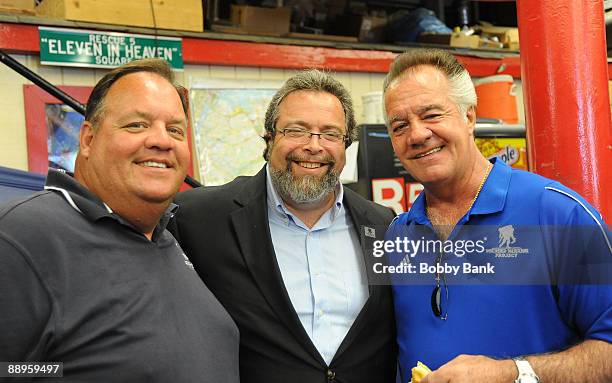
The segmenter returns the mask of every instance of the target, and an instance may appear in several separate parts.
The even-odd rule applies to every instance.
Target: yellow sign
[[[525,138],[476,138],[476,144],[481,153],[487,158],[497,157],[511,166],[519,169],[528,170],[526,142]]]

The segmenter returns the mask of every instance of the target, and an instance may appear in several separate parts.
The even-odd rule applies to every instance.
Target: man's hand
[[[516,378],[518,373],[515,364],[512,360],[496,360],[484,356],[474,355],[460,355],[423,378],[420,383],[512,383]]]
[[[542,382],[551,383],[608,383],[612,382],[612,366],[610,362],[612,354],[612,343],[599,340],[587,340],[566,350],[554,353],[528,356],[526,358]],[[423,378],[420,383],[512,383],[517,378],[518,372],[512,359],[496,360],[484,356],[460,355]]]

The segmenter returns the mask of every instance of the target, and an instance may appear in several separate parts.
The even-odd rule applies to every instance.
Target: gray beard
[[[323,177],[313,176],[305,176],[295,177],[290,169],[291,163],[290,161],[286,169],[275,169],[271,166],[269,167],[272,183],[278,194],[284,199],[288,199],[297,204],[308,204],[318,202],[333,192],[339,181],[339,175],[334,172],[331,168]]]

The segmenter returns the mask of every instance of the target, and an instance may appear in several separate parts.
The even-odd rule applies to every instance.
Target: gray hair
[[[275,127],[280,114],[279,110],[281,102],[292,92],[301,91],[326,92],[336,97],[340,102],[344,112],[347,136],[346,147],[350,145],[352,141],[356,139],[357,133],[352,100],[350,95],[346,88],[337,80],[332,77],[329,73],[314,69],[308,69],[300,72],[288,79],[273,97],[266,111],[264,124],[265,128],[265,133],[263,138],[266,143],[266,148],[264,152],[264,158],[267,162],[269,158],[270,151],[276,132]]]
[[[383,86],[383,99],[386,92],[391,83],[409,71],[419,66],[429,65],[441,71],[446,76],[449,86],[449,96],[457,106],[464,119],[467,119],[467,112],[471,107],[475,107],[477,103],[477,99],[474,85],[469,74],[462,64],[458,62],[454,55],[447,51],[439,49],[413,49],[399,55],[392,63],[389,72],[385,78]],[[386,120],[386,113],[383,113]]]

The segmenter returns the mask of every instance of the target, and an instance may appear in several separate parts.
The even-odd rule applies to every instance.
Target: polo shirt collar
[[[425,225],[429,225],[431,224],[427,216],[426,211],[426,203],[425,192],[422,192],[417,198],[408,212],[407,222],[413,221],[417,224]]]
[[[507,195],[510,183],[512,168],[503,161],[496,157],[491,160],[493,167],[490,172],[477,199],[468,215],[483,214],[490,214],[502,211],[505,205]]]
[[[59,192],[66,200],[70,205],[90,220],[95,221],[101,218],[112,216],[112,210],[106,206],[100,198],[76,180],[72,173],[67,172],[50,168],[47,177],[45,185],[45,190],[53,190]]]
[[[44,189],[46,190],[52,190],[60,193],[73,208],[90,220],[94,222],[102,218],[106,217],[117,220],[122,223],[128,226],[133,227],[130,223],[115,213],[97,196],[75,179],[72,173],[60,170],[49,168]],[[171,203],[160,220],[154,231],[153,238],[165,229],[169,221],[178,209],[178,205]]]

